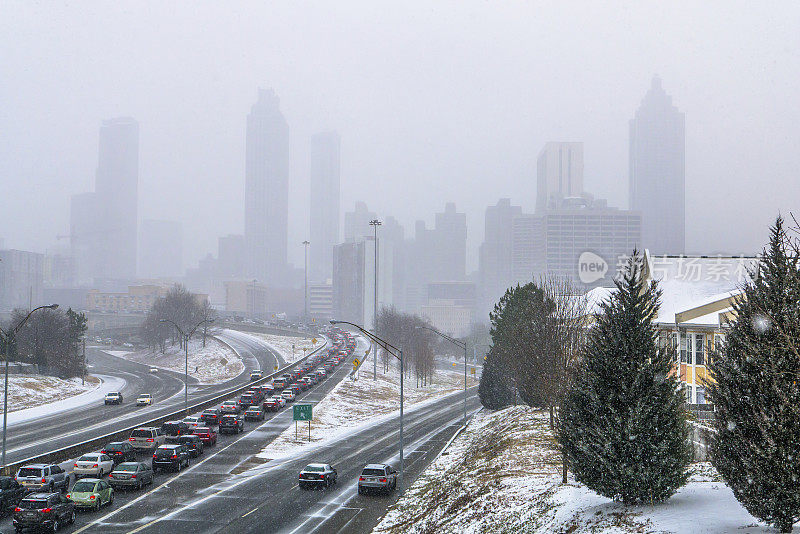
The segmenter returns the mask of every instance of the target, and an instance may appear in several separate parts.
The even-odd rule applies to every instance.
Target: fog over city
[[[628,208],[629,122],[657,74],[676,108],[685,114],[686,252],[752,254],[762,247],[774,216],[797,209],[800,192],[799,66],[800,7],[788,1],[766,6],[750,2],[417,2],[271,2],[204,3],[4,2],[0,7],[0,103],[0,181],[0,235],[6,247],[43,252],[69,231],[70,195],[93,190],[98,162],[98,132],[103,119],[132,116],[139,124],[139,219],[177,219],[183,226],[183,267],[189,267],[215,248],[218,236],[244,232],[245,120],[261,89],[274,89],[290,131],[288,261],[301,267],[309,217],[309,141],[314,133],[334,129],[341,135],[341,212],[350,211],[359,199],[381,217],[396,216],[410,238],[416,219],[429,223],[448,201],[467,214],[467,272],[477,269],[477,249],[483,239],[485,209],[505,196],[528,212],[536,205],[536,157],[547,141],[583,142],[584,189],[620,208]]]

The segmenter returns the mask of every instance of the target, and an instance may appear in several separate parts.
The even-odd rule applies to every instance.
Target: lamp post
[[[49,309],[54,310],[58,308],[58,304],[51,304],[53,305],[41,306],[30,311],[25,318],[14,327],[5,332],[0,327],[0,333],[5,359],[4,399],[2,447],[2,457],[0,461],[3,467],[6,465],[6,436],[7,432],[8,396],[9,360],[8,346],[12,338],[27,321],[37,310],[44,309]]]
[[[344,324],[352,326],[356,328],[382,348],[392,354],[400,360],[400,426],[399,449],[400,473],[401,489],[404,482],[403,473],[404,462],[403,455],[403,451],[404,443],[403,438],[404,390],[404,368],[403,351],[368,331],[363,327],[353,323],[345,321],[331,320],[330,325]]]
[[[373,324],[373,332],[377,333],[377,300],[378,278],[378,252],[377,229],[382,223],[379,219],[374,219],[368,223],[374,228],[374,306],[373,313],[374,311]],[[376,381],[377,367],[377,345],[373,354],[373,380]]]
[[[173,325],[181,335],[184,341],[185,355],[185,388],[184,386],[185,394],[185,416],[188,416],[188,347],[189,339],[200,326],[207,323],[213,323],[215,319],[205,319],[196,324],[188,334],[185,334],[177,323],[168,319],[161,319],[160,323],[169,323]]]
[[[466,342],[460,341],[449,336],[432,327],[422,326],[418,326],[415,328],[428,330],[436,334],[464,350],[464,401],[463,405],[464,413],[464,425],[467,425],[467,346]]]
[[[307,239],[301,243],[304,245],[304,321],[308,320],[309,313],[308,304],[308,246],[310,243]]]

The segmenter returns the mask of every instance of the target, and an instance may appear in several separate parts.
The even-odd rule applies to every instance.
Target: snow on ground
[[[312,345],[312,338],[305,337],[283,336],[253,332],[247,332],[247,334],[262,340],[280,354],[287,363],[292,363],[300,359],[322,345],[325,341],[322,337],[316,338],[317,343]]]
[[[202,338],[192,339],[189,344],[188,369],[189,376],[197,379],[200,384],[206,385],[223,383],[241,374],[244,370],[244,364],[231,348],[212,337],[207,337],[205,347],[202,346]],[[177,344],[173,346],[168,346],[165,354],[148,350],[136,352],[112,351],[105,351],[112,355],[150,366],[161,368],[180,373],[184,373],[185,367],[185,353]]]
[[[393,363],[385,374],[379,360],[377,380],[373,381],[372,363],[368,356],[359,371],[359,378],[354,381],[348,378],[339,383],[323,400],[314,406],[311,427],[311,443],[315,444],[325,440],[332,439],[357,427],[367,424],[395,411],[399,411],[399,370]],[[447,371],[438,371],[434,374],[433,383],[423,387],[416,387],[414,379],[406,377],[404,387],[404,407],[407,409],[416,404],[434,399],[458,391],[464,391],[463,373]],[[273,459],[290,453],[308,444],[308,423],[300,423],[299,440],[295,441],[295,430],[294,426],[284,432],[257,455],[261,459]],[[469,379],[468,387],[477,386],[477,381]],[[349,361],[343,361],[342,365],[349,366]]]
[[[87,376],[85,385],[81,385],[81,378],[74,378],[65,380],[53,376],[37,375],[22,375],[10,374],[8,382],[8,396],[9,413],[50,403],[85,393],[95,389],[100,385],[100,380],[92,376]],[[0,413],[2,413],[2,404],[0,404]]]
[[[600,496],[570,477],[567,484],[561,484],[560,461],[546,413],[520,406],[494,412],[485,410],[479,412],[447,451],[431,464],[399,501],[391,507],[373,533],[518,533],[539,534],[562,533],[634,533],[647,532],[670,533],[752,533],[775,532],[756,520],[741,506],[709,463],[693,464],[690,482],[663,504],[652,506],[627,506]]]

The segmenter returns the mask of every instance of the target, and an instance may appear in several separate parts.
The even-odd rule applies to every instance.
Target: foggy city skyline
[[[40,251],[68,243],[55,237],[69,233],[70,196],[93,190],[98,163],[98,135],[103,120],[129,116],[139,123],[139,219],[177,220],[183,226],[183,268],[194,266],[209,252],[216,254],[218,236],[244,233],[245,136],[247,115],[261,89],[274,89],[290,130],[288,261],[302,267],[303,240],[308,238],[310,138],[321,131],[335,130],[341,137],[341,217],[361,200],[382,219],[393,215],[411,237],[418,218],[430,225],[448,201],[467,214],[467,273],[475,271],[486,208],[504,197],[532,213],[536,204],[536,157],[548,141],[583,142],[584,190],[622,209],[628,208],[628,126],[656,74],[686,123],[686,252],[753,254],[763,245],[767,224],[779,211],[786,214],[797,205],[800,185],[794,176],[799,166],[796,98],[798,37],[789,32],[800,11],[782,12],[711,2],[689,10],[652,3],[591,5],[583,3],[503,6],[461,2],[384,7],[370,4],[242,6],[238,9],[143,5],[134,10],[103,4],[64,5],[4,3],[2,48],[14,51],[0,67],[2,99],[0,165],[4,186],[0,231],[6,247]],[[657,19],[663,29],[654,35],[651,26]]]

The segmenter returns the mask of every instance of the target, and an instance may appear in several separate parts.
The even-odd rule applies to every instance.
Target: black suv
[[[40,529],[44,528],[55,532],[62,524],[72,524],[75,520],[75,512],[73,503],[63,495],[59,493],[35,493],[27,496],[20,501],[13,514],[13,525],[17,533],[26,528]]]
[[[113,461],[115,466],[123,462],[136,462],[136,452],[132,445],[128,442],[110,442],[100,452],[110,457]]]
[[[178,444],[168,444],[158,447],[153,455],[152,466],[154,474],[159,469],[171,469],[179,472],[182,467],[189,467],[189,462],[190,454],[186,445]]]
[[[196,458],[204,453],[204,444],[199,436],[195,435],[183,435],[178,438],[178,443],[187,447],[192,458]]]
[[[189,425],[182,421],[168,421],[162,424],[161,430],[166,437],[166,441],[170,443],[176,443],[179,437],[183,435],[191,434],[191,430]]]
[[[225,414],[220,420],[218,432],[220,434],[232,433],[234,434],[243,432],[244,423],[242,415],[238,414]]]
[[[21,487],[13,477],[3,476],[0,479],[0,517],[4,516],[7,512],[12,512],[25,493],[25,489]]]

